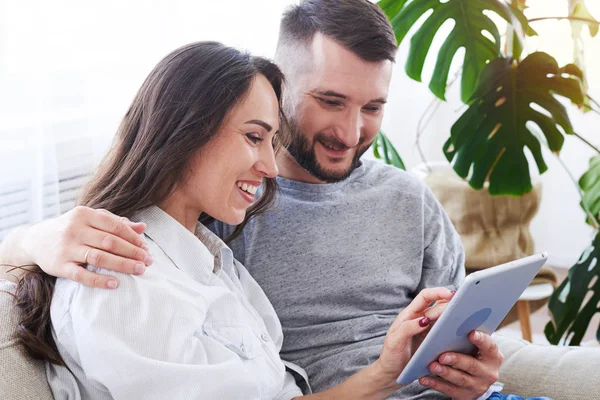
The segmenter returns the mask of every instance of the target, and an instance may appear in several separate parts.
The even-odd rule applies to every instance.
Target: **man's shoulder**
[[[367,159],[361,161],[364,163],[365,173],[358,179],[369,185],[378,186],[400,190],[404,192],[423,194],[426,189],[425,183],[414,174],[393,166],[374,160]]]
[[[235,230],[236,226],[230,225],[223,222],[216,220],[214,220],[204,225],[221,239],[224,240],[230,236]]]

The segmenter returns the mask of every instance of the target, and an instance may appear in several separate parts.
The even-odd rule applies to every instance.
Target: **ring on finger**
[[[89,254],[92,249],[93,248],[89,248],[86,252],[84,256],[84,264],[88,264],[88,260],[87,259]]]

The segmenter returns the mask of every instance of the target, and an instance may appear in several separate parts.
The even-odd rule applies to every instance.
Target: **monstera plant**
[[[580,37],[583,26],[587,25],[592,36],[598,33],[598,23],[589,12],[583,0],[564,0],[568,15],[527,20],[524,14],[527,0],[382,0],[377,3],[385,12],[393,27],[399,45],[406,41],[412,31],[405,71],[410,78],[421,82],[425,60],[431,52],[438,52],[429,88],[438,99],[445,100],[452,63],[459,49],[465,49],[459,76],[461,85],[460,98],[467,107],[450,129],[449,137],[443,146],[443,151],[455,172],[475,189],[486,187],[491,195],[522,196],[532,190],[530,166],[525,154],[526,148],[530,151],[539,172],[543,173],[548,169],[542,153],[542,146],[547,146],[554,154],[559,154],[567,135],[586,141],[576,133],[563,102],[567,100],[585,111],[593,110],[600,115],[600,107],[587,93]],[[579,344],[594,314],[600,311],[600,234],[582,255],[578,263],[570,269],[568,278],[557,288],[549,303],[553,318],[544,331],[550,342],[557,343],[563,338],[570,338],[570,344]],[[529,24],[542,19],[567,19],[571,21],[575,51],[573,63],[561,67],[551,55],[542,52],[524,53],[524,44],[528,36],[538,35]],[[590,169],[579,181],[583,207],[588,216],[588,222],[598,229],[600,209],[600,154],[591,161]],[[381,132],[374,143],[374,156],[403,169],[404,164],[388,138]],[[432,49],[433,39],[447,20],[454,20],[454,25],[439,49]],[[504,33],[494,20],[504,20]],[[489,14],[494,13],[500,18],[492,19]]]

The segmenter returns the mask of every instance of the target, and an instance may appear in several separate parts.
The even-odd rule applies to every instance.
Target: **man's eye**
[[[377,106],[368,106],[363,108],[369,112],[375,113],[380,111],[381,109],[381,107]]]
[[[333,106],[336,107],[341,105],[341,103],[337,101],[320,98],[319,99],[320,101],[325,104],[329,106]]]
[[[257,144],[258,144],[264,140],[259,136],[255,134],[251,133],[247,133],[246,136],[252,143]]]

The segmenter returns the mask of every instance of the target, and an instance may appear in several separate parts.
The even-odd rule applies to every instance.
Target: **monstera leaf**
[[[595,218],[596,226],[600,225],[600,156],[595,156],[590,161],[590,167],[586,173],[579,179],[579,185],[582,191],[583,191],[582,208],[589,210],[594,218]],[[593,225],[594,225],[588,216],[587,223]]]
[[[409,55],[406,64],[406,73],[414,80],[420,81],[425,60],[435,36],[443,23],[450,19],[455,20],[455,25],[440,49],[431,81],[429,87],[436,96],[444,101],[450,66],[456,53],[461,47],[465,48],[462,77],[461,98],[466,103],[470,98],[475,88],[479,74],[488,62],[500,56],[501,37],[498,28],[490,18],[484,14],[485,9],[493,11],[503,18],[518,32],[534,33],[528,25],[526,18],[517,8],[508,6],[503,0],[382,0],[378,4],[386,14],[394,29],[398,44],[402,43],[409,31],[428,10],[433,10],[432,14],[426,19],[412,38]],[[492,36],[493,40],[484,35],[484,30]]]
[[[569,0],[570,13],[569,18],[571,25],[573,44],[574,63],[583,71],[585,71],[585,54],[584,45],[582,37],[582,33],[584,26],[587,26],[590,34],[593,38],[597,35],[600,27],[600,23],[594,18],[587,8],[584,0]],[[587,112],[592,110],[591,101],[586,97],[581,107],[582,111]],[[584,79],[583,84],[584,88],[584,92],[588,92],[588,85],[586,80]]]
[[[557,153],[562,147],[565,138],[558,126],[567,134],[573,134],[573,129],[565,108],[554,96],[558,95],[568,98],[575,103],[582,103],[583,94],[580,83],[581,72],[574,64],[559,68],[554,58],[545,53],[537,52],[530,55],[520,63],[507,59],[497,59],[489,63],[482,72],[470,106],[451,128],[451,136],[444,146],[444,153],[458,175],[469,180],[471,186],[479,190],[489,178],[489,193],[493,195],[509,195],[520,196],[532,189],[528,163],[524,150],[526,146],[533,155],[541,174],[548,169],[542,155],[540,142],[526,124],[530,121],[537,125],[543,133],[550,149]],[[533,102],[546,111],[541,112],[532,107]]]
[[[574,6],[569,16],[577,19],[570,19],[574,39],[578,38],[581,34],[582,28],[587,25],[590,35],[594,38],[598,33],[600,28],[599,23],[590,12],[585,4],[584,0],[574,0]],[[590,22],[583,21],[585,20]]]
[[[376,159],[383,159],[384,162],[389,165],[392,165],[403,170],[406,170],[405,166],[400,156],[392,144],[386,136],[380,131],[375,138],[373,144],[373,153]]]
[[[600,254],[600,232],[595,238],[590,247],[585,250],[577,264],[571,267],[567,279],[556,289],[549,302],[549,308],[552,315],[552,319],[545,328],[545,334],[550,344],[557,344],[564,336],[564,343],[570,337],[569,345],[579,345],[588,327],[593,316],[600,311],[600,264],[599,260]],[[600,342],[600,329],[598,329],[597,338]]]

